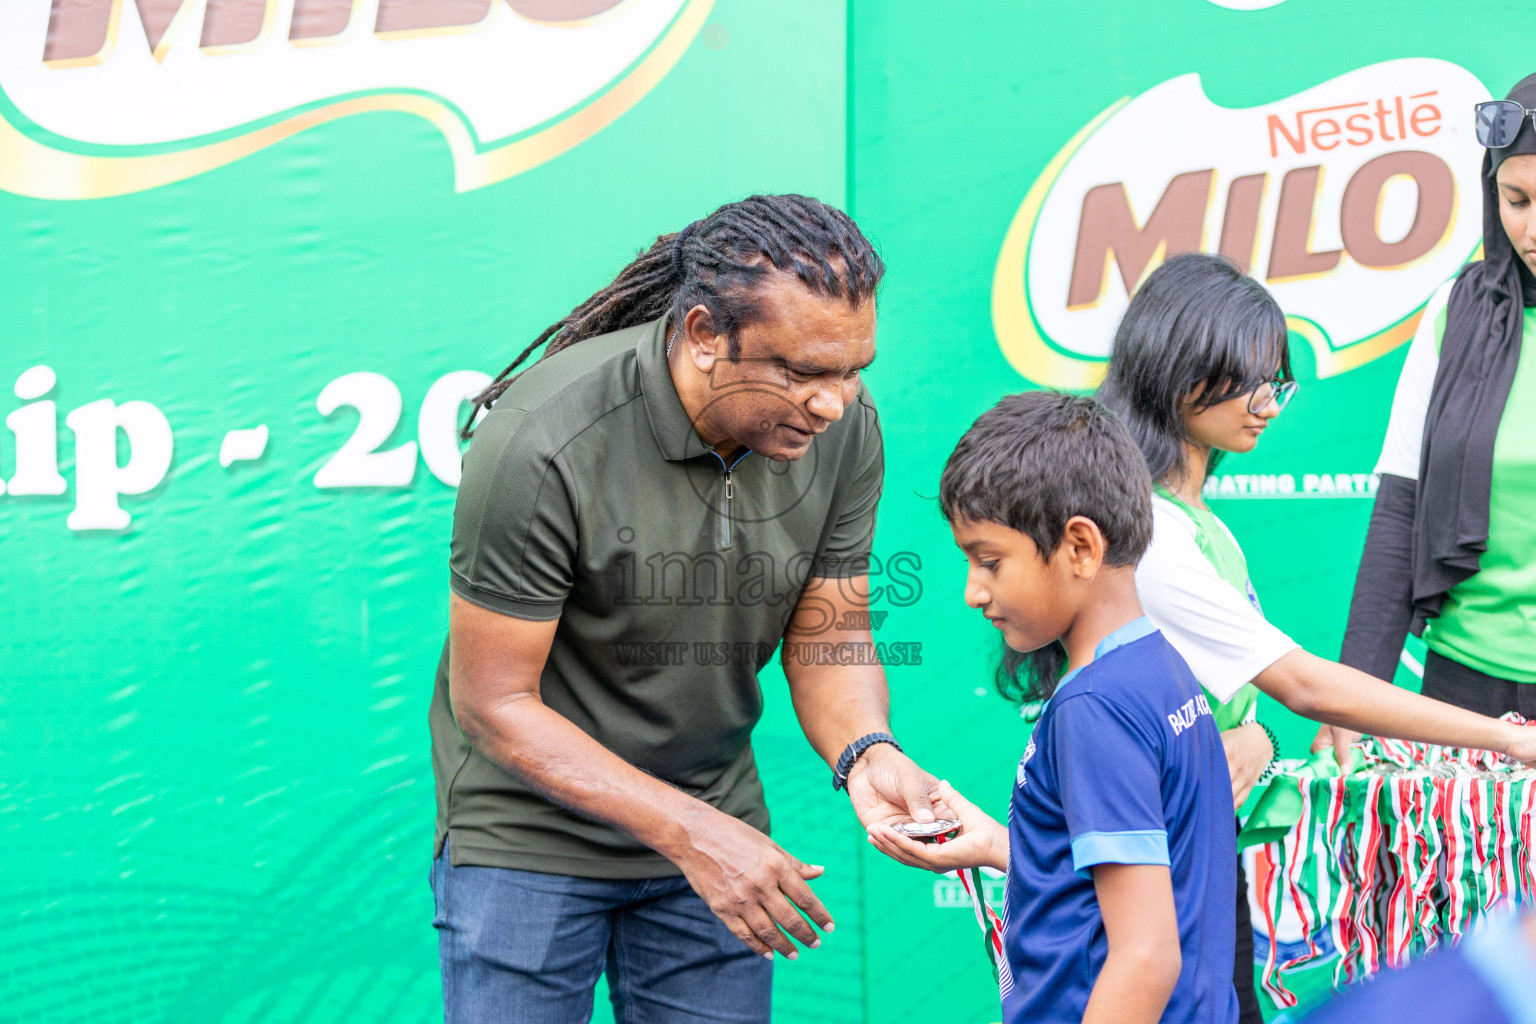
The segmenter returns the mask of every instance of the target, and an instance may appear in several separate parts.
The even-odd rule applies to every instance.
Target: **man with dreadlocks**
[[[451,546],[450,626],[430,712],[438,817],[433,882],[448,1022],[585,1022],[599,975],[606,969],[618,1021],[768,1021],[773,952],[796,958],[793,938],[814,947],[832,919],[805,881],[822,874],[767,838],[768,815],[749,737],[763,706],[757,675],[778,647],[801,728],[865,825],[945,814],[934,780],[906,757],[889,733],[887,686],[866,624],[870,549],[884,463],[877,417],[859,374],[875,357],[875,294],[885,266],[850,217],[810,197],[753,195],[659,239],[609,285],[545,331],[475,401],[486,413],[465,459]],[[543,358],[514,373],[546,341]]]

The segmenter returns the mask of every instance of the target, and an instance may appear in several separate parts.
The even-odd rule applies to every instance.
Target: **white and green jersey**
[[[1498,678],[1536,683],[1536,308],[1525,310],[1521,354],[1494,445],[1487,550],[1481,555],[1479,572],[1447,591],[1440,615],[1429,620],[1422,636],[1429,648],[1445,657]],[[1409,349],[1395,393],[1390,420],[1376,471],[1417,481],[1425,417],[1438,365],[1451,287],[1448,282],[1430,300]]]
[[[1182,657],[1214,702],[1217,725],[1224,730],[1255,719],[1257,692],[1250,680],[1299,645],[1265,619],[1249,579],[1245,555],[1227,527],[1209,509],[1192,507],[1160,486],[1153,495],[1154,536],[1136,571],[1137,593],[1144,611]]]

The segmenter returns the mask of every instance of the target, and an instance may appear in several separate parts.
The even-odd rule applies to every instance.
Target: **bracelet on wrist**
[[[902,748],[892,735],[886,732],[874,732],[858,738],[845,748],[833,768],[833,790],[845,790],[848,778],[858,758],[871,747],[883,743],[890,744],[900,752]]]
[[[1262,722],[1256,721],[1252,724],[1258,725],[1265,734],[1271,747],[1271,762],[1278,760],[1280,755],[1278,740],[1276,735],[1272,728]]]
[[[1271,755],[1268,763],[1261,773],[1258,782],[1266,782],[1278,771],[1279,753],[1279,746],[1277,737],[1273,730],[1266,724],[1255,720],[1254,724],[1258,726],[1264,733],[1271,747]]]

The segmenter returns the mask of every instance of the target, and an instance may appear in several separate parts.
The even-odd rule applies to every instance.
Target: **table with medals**
[[[1366,737],[1352,748],[1349,771],[1341,771],[1330,748],[1303,761],[1284,761],[1254,804],[1238,843],[1255,849],[1255,929],[1270,940],[1261,984],[1278,1007],[1293,1007],[1298,1000],[1286,983],[1288,974],[1333,959],[1335,988],[1366,978],[1384,967],[1397,967],[1441,945],[1459,941],[1480,917],[1511,904],[1528,904],[1536,894],[1536,842],[1531,813],[1536,804],[1536,772],[1489,752]],[[1281,922],[1300,923],[1301,942],[1283,940]]]

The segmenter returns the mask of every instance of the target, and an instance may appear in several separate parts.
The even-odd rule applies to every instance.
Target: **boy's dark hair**
[[[1105,379],[1096,396],[1125,422],[1143,453],[1154,481],[1166,482],[1182,463],[1184,442],[1190,440],[1183,416],[1185,400],[1198,389],[1201,393],[1195,412],[1252,391],[1277,373],[1281,380],[1292,380],[1285,314],[1265,287],[1223,256],[1188,252],[1169,259],[1149,276],[1133,297],[1116,332]],[[1222,456],[1214,451],[1208,472]]]
[[[1151,481],[1141,452],[1128,430],[1110,410],[1091,398],[1052,391],[1035,391],[1007,396],[976,420],[952,452],[941,475],[939,502],[945,519],[995,522],[1027,535],[1046,559],[1059,547],[1069,518],[1085,516],[1098,526],[1106,541],[1105,563],[1112,566],[1135,566],[1152,540]],[[1033,653],[1006,651],[997,678],[999,692],[1026,705],[1042,703],[1052,694],[1066,661],[1064,647],[1057,641]]]

